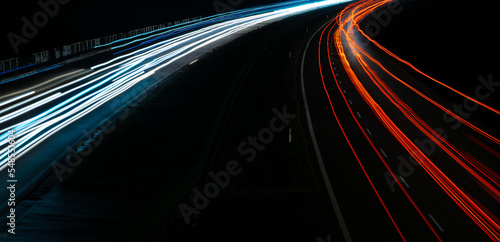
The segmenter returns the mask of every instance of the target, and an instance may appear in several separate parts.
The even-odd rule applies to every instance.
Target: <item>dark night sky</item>
[[[63,0],[69,2],[61,7],[55,16],[50,18],[48,23],[39,29],[38,33],[26,44],[20,45],[20,54],[27,54],[80,41],[127,31],[139,28],[197,16],[209,16],[217,13],[213,5],[214,0],[182,0],[175,1],[155,0]],[[429,26],[427,29],[417,28],[425,33],[433,29],[437,35],[446,37],[440,39],[459,40],[464,44],[473,40],[482,39],[485,43],[479,44],[473,47],[481,47],[494,45],[491,37],[485,34],[491,33],[496,34],[495,29],[491,29],[489,24],[483,26],[477,24],[495,20],[488,0],[480,0],[458,3],[454,0],[424,0],[419,1],[424,8],[415,10],[421,12],[414,21],[419,22],[419,26]],[[23,24],[20,18],[25,17],[31,20],[35,13],[41,10],[37,0],[20,0],[16,1],[1,1],[0,6],[0,59],[16,56],[7,37],[9,31],[20,35]],[[275,2],[281,2],[285,0],[216,0],[225,3],[242,1],[234,9],[238,9]],[[46,2],[57,0],[40,0]],[[465,31],[475,29],[478,31]],[[487,50],[479,50],[483,52]],[[444,43],[439,44],[449,45]]]
[[[39,29],[38,33],[25,45],[20,45],[20,53],[27,53],[44,50],[48,47],[56,47],[82,40],[109,35],[152,25],[198,16],[209,16],[217,13],[213,5],[213,0],[186,0],[178,1],[154,0],[105,0],[66,0],[67,4],[61,5],[54,17],[50,17],[48,23]],[[1,1],[0,8],[1,27],[0,36],[0,59],[14,55],[14,52],[6,36],[10,32],[21,34],[22,23],[21,18],[26,17],[31,20],[33,15],[42,9],[36,1]],[[279,2],[283,0],[241,0],[241,4],[235,5],[234,10],[273,2]],[[229,0],[218,0],[227,4]],[[52,0],[41,0],[46,3]]]

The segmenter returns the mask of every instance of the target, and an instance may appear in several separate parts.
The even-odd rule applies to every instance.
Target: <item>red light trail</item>
[[[420,75],[447,89],[454,95],[468,99],[494,114],[500,115],[500,111],[484,103],[468,96],[454,88],[429,76],[407,61],[399,57],[368,36],[359,26],[366,16],[385,6],[394,0],[367,0],[351,4],[342,10],[337,16],[323,31],[320,38],[318,55],[319,67],[324,89],[336,120],[342,132],[371,186],[402,239],[405,240],[404,236],[369,176],[349,139],[348,131],[342,125],[337,116],[331,97],[332,93],[327,88],[326,82],[321,63],[321,49],[326,47],[330,68],[330,73],[335,80],[335,84],[351,115],[384,166],[390,173],[405,196],[438,240],[442,239],[405,188],[401,183],[360,123],[352,110],[344,93],[338,83],[336,73],[333,67],[330,50],[332,42],[350,81],[374,115],[392,136],[420,165],[429,176],[454,203],[489,237],[495,241],[500,241],[500,227],[498,218],[474,197],[458,185],[432,160],[423,152],[395,122],[367,89],[368,85],[376,87],[379,92],[412,124],[424,135],[434,142],[447,156],[466,171],[490,196],[499,202],[500,196],[500,176],[477,159],[440,135],[427,123],[413,111],[411,107],[398,96],[381,77],[380,71],[437,108],[458,120],[480,136],[492,142],[496,145],[500,145],[500,140],[456,114],[445,108],[439,101],[428,96],[407,81],[393,73],[378,60],[357,43],[356,39],[363,38],[394,60],[410,68]],[[495,150],[467,133],[466,137],[492,154],[499,154]],[[325,47],[323,37],[326,33],[327,42]],[[376,70],[372,68],[370,64],[377,66]]]

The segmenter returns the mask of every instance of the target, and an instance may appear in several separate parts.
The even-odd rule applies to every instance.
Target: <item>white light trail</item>
[[[0,103],[0,107],[7,106],[0,111],[0,131],[0,171],[4,169],[7,162],[7,138],[9,130],[14,130],[17,137],[16,156],[18,158],[24,155],[52,135],[106,103],[145,79],[151,76],[157,71],[204,47],[257,25],[317,9],[349,1],[328,0],[315,2],[303,1],[295,1],[239,11],[218,16],[229,16],[227,20],[215,23],[207,22],[204,27],[174,36],[165,40],[157,40],[134,50],[130,50],[110,60],[92,67],[89,74],[37,94],[32,91]],[[168,30],[130,41],[114,48],[124,47],[137,42],[157,38],[172,30]],[[204,21],[213,21],[215,17],[210,17]],[[32,97],[20,102],[16,102],[32,95]]]

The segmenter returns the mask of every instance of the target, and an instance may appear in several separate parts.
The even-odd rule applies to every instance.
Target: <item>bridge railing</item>
[[[166,23],[168,24],[159,24],[112,35],[97,38],[78,42],[47,50],[35,53],[30,56],[22,56],[0,61],[0,76],[15,71],[54,60],[91,51],[97,46],[105,45],[121,39],[134,37],[139,35],[153,32],[174,25],[187,24],[199,21],[202,17],[195,17],[182,20]]]

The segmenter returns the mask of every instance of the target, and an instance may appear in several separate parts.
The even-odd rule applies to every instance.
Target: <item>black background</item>
[[[487,76],[490,74],[497,75],[498,61],[498,35],[496,6],[492,0],[459,1],[451,0],[405,0],[402,4],[406,7],[401,14],[395,15],[389,25],[383,28],[380,35],[375,38],[395,53],[415,64],[425,72],[448,83],[476,83],[479,75]],[[186,0],[178,1],[154,0],[71,0],[65,5],[61,5],[57,15],[50,19],[47,25],[39,29],[38,34],[26,44],[20,44],[18,55],[25,55],[81,41],[128,31],[157,24],[163,24],[192,17],[213,15],[218,13],[213,5],[215,0]],[[3,1],[0,5],[0,60],[17,56],[7,38],[9,32],[21,34],[22,23],[20,19],[24,16],[30,19],[41,9],[36,1],[19,0],[21,1]],[[280,2],[284,0],[241,0],[241,4],[235,5],[234,10],[275,2]],[[227,4],[232,0],[216,0]],[[462,88],[471,88],[468,84]]]
[[[128,31],[144,27],[200,16],[209,16],[217,13],[216,9],[213,4],[215,0],[186,0],[178,1],[156,0],[70,0],[68,4],[62,5],[55,16],[50,18],[48,23],[40,28],[36,36],[29,40],[29,44],[20,44],[18,55],[23,55],[81,41]],[[35,13],[42,10],[37,1],[19,0],[21,1],[1,1],[0,6],[0,59],[16,56],[7,36],[11,32],[21,35],[22,24],[21,17],[31,19]],[[241,3],[231,8],[237,9],[283,1],[277,0],[241,0]],[[230,6],[228,0],[217,0]],[[46,2],[50,0],[42,0]]]

